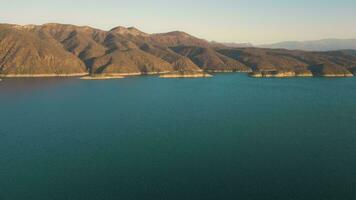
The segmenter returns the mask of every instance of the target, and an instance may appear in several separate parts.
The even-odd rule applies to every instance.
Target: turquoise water
[[[221,74],[209,79],[161,79],[149,76],[105,81],[86,81],[75,79],[7,79],[0,82],[0,200],[119,200],[198,199],[243,199],[254,200],[266,199],[281,200],[298,199],[349,200],[356,199],[356,78],[336,79],[312,78],[274,79],[253,79],[241,74]]]

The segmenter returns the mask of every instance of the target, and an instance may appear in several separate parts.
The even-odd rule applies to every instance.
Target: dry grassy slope
[[[196,64],[192,62],[189,58],[176,53],[170,49],[168,48],[152,45],[146,43],[140,47],[142,50],[158,57],[170,63],[175,71],[196,71],[201,70]]]
[[[138,29],[131,27],[132,28],[117,27],[107,32],[94,29],[87,27],[81,27],[69,25],[52,24],[48,24],[41,27],[41,31],[49,33],[59,41],[62,43],[65,48],[81,58],[86,63],[91,72],[105,72],[109,71],[116,72],[125,72],[129,73],[133,72],[137,73],[139,69],[143,69],[143,72],[153,72],[166,70],[199,70],[199,68],[189,59],[179,55],[166,48],[162,48],[162,45],[151,39],[150,35],[140,31]],[[146,46],[157,46],[157,49],[147,48],[143,48]],[[167,61],[170,65],[170,69],[167,66]],[[142,52],[137,50],[141,48]],[[142,64],[147,61],[146,65]]]
[[[150,35],[149,40],[149,41],[154,42],[163,46],[170,47],[178,46],[179,45],[195,46],[208,47],[212,44],[205,40],[201,39],[199,39],[184,32],[176,31],[167,33],[154,34]]]
[[[124,70],[130,73],[134,72],[135,73],[141,69],[143,73],[152,72],[172,71],[181,70],[192,70],[190,71],[201,70],[188,58],[180,55],[172,51],[163,44],[159,43],[151,37],[151,35],[144,33],[134,28],[129,28],[117,27],[108,32],[102,44],[108,49],[107,54],[106,55],[92,60],[92,64],[93,72],[99,73],[102,72],[111,72],[116,71],[124,72]],[[127,58],[124,56],[130,56]]]
[[[37,28],[39,32],[43,32],[51,35],[55,39],[60,42],[64,46],[66,50],[70,51],[84,61],[84,62],[92,58],[104,55],[107,50],[105,46],[101,45],[105,38],[107,34],[105,31],[103,31],[84,26],[63,25],[59,24],[46,24]]]
[[[116,27],[110,30],[111,33],[116,33],[122,35],[130,35],[138,37],[137,36],[147,37],[150,35],[148,34],[143,32],[134,27],[130,27],[128,28],[120,26]]]
[[[53,74],[51,73],[61,74],[82,73],[86,72],[86,68],[83,62],[74,55],[66,51],[61,44],[46,34],[39,34],[34,31],[34,27],[30,26],[0,25],[0,69],[2,74]]]
[[[130,49],[126,50],[115,50],[110,53],[100,57],[94,59],[92,65],[92,69],[94,73],[143,73],[158,72],[162,72],[173,71],[171,64],[159,58],[145,52],[139,49]]]
[[[205,70],[221,70],[242,71],[244,72],[252,70],[250,68],[238,61],[223,55],[214,50],[215,49],[210,48],[191,46],[180,46],[176,47],[171,48],[176,52],[184,56],[188,57],[195,63],[200,67]]]

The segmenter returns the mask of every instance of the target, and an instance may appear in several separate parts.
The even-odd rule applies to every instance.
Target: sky
[[[177,30],[184,31],[198,37],[212,41],[225,42],[264,44],[285,41],[294,41],[313,40],[329,38],[356,38],[356,0],[234,0],[132,0],[102,0],[98,1],[86,0],[0,0],[0,23],[27,24],[40,24],[52,22],[80,25],[87,25],[105,30],[118,26],[133,26],[147,33],[167,32]]]

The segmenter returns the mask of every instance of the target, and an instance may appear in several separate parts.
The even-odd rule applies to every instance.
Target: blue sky
[[[291,40],[309,40],[329,38],[356,38],[356,0],[296,0],[292,1],[284,0],[193,0],[124,0],[102,0],[98,1],[84,0],[0,0],[0,23],[39,24],[51,22],[67,23],[81,25],[88,25],[106,30],[119,25],[128,26],[134,26],[148,33],[181,30],[205,39],[226,42],[251,42],[257,44]]]

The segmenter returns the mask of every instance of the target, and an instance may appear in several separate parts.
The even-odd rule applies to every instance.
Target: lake
[[[115,80],[89,81],[72,78],[6,79],[0,82],[0,200],[117,200],[200,199],[297,200],[304,199],[343,200],[356,199],[356,78],[300,78],[278,79],[252,79],[243,74],[217,74],[214,78],[200,79],[163,79],[153,76],[134,77]]]

